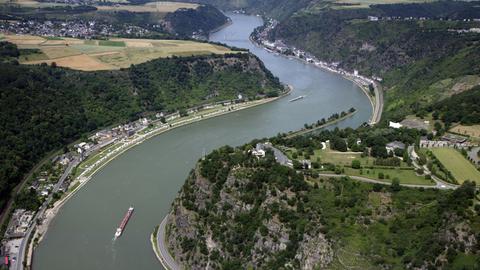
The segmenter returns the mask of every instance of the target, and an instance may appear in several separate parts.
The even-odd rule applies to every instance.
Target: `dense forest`
[[[83,134],[108,125],[136,119],[145,113],[155,111],[171,112],[197,105],[236,98],[239,93],[246,97],[253,99],[261,96],[278,94],[281,89],[278,79],[271,74],[256,57],[248,53],[160,59],[155,60],[126,69],[111,71],[84,72],[44,65],[31,66],[19,65],[16,58],[20,53],[14,45],[1,41],[0,46],[0,55],[2,64],[0,68],[0,136],[2,140],[0,147],[0,205],[4,204],[11,190],[33,166],[37,162],[50,151],[57,149],[79,138]]]
[[[461,93],[454,96],[449,99],[444,100],[433,106],[433,116],[440,119],[447,125],[454,123],[461,123],[467,125],[480,124],[480,85],[471,90],[466,92]]]
[[[480,265],[479,244],[479,207],[472,208],[475,192],[475,185],[468,181],[455,191],[447,191],[404,188],[398,185],[387,186],[357,182],[348,178],[334,179],[321,179],[304,175],[277,163],[272,152],[267,151],[265,158],[257,159],[248,152],[256,143],[252,142],[239,148],[223,147],[206,156],[191,173],[173,204],[167,227],[168,242],[170,251],[181,265],[187,265],[193,269],[203,269],[207,265],[221,269],[281,269],[288,265],[293,269],[343,269],[347,266],[366,269],[477,269]]]
[[[386,102],[384,113],[387,118],[398,120],[408,114],[421,114],[432,104],[457,92],[459,86],[461,91],[468,90],[479,83],[480,65],[480,34],[468,30],[480,27],[480,23],[471,20],[480,17],[480,10],[475,2],[443,2],[402,5],[375,5],[367,9],[322,9],[314,12],[310,9],[298,12],[282,21],[272,34],[270,38],[283,40],[287,43],[303,49],[328,62],[338,62],[340,67],[352,71],[357,68],[361,74],[383,78],[382,84],[388,89],[385,96]],[[378,16],[378,21],[370,21],[367,16]]]
[[[181,9],[176,11],[172,13],[168,13],[165,18],[165,22],[173,29],[173,32],[181,36],[191,36],[194,32],[198,32],[206,34],[227,23],[227,17],[221,12],[217,9],[212,6],[208,5],[203,5],[195,9]]]

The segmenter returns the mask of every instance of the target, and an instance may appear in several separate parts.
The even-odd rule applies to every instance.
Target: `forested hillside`
[[[102,38],[109,35],[108,31],[112,31],[116,29],[140,27],[146,30],[140,37],[183,38],[191,37],[193,32],[199,32],[206,35],[211,31],[227,23],[227,17],[216,8],[210,5],[200,5],[194,9],[181,8],[173,12],[154,12],[154,9],[145,9],[145,12],[138,12],[132,11],[127,8],[116,10],[101,10],[94,6],[89,6],[85,5],[77,6],[35,7],[1,4],[0,2],[0,19],[15,21],[27,21],[32,20],[41,23],[48,21],[59,22],[70,22],[75,21],[80,23],[93,22],[97,25],[103,25],[109,30],[97,37]],[[74,35],[82,35],[77,31],[70,33]],[[133,7],[141,8],[143,6],[132,6]],[[107,3],[103,5],[113,5]],[[122,35],[128,37],[128,34]]]
[[[44,65],[36,66],[18,65],[16,57],[20,54],[14,45],[4,42],[0,44],[0,54],[2,65],[0,65],[0,135],[2,141],[0,147],[0,207],[6,201],[11,190],[22,178],[25,173],[49,151],[57,149],[79,138],[83,134],[105,126],[139,118],[142,114],[155,111],[172,112],[193,106],[216,101],[236,98],[239,93],[248,98],[256,98],[260,95],[277,95],[281,89],[281,85],[256,57],[248,53],[160,59],[155,60],[126,69],[111,71],[83,72]]]
[[[467,182],[455,191],[446,191],[403,188],[397,185],[388,186],[367,184],[345,178],[327,179],[322,180],[280,165],[275,160],[273,153],[267,151],[266,157],[258,159],[247,151],[255,145],[251,144],[235,149],[227,147],[216,150],[201,161],[190,174],[179,195],[173,203],[167,226],[168,245],[177,262],[192,269],[203,269],[207,266],[222,269],[341,269],[349,268],[368,269],[478,269],[480,263],[478,249],[479,212],[471,207],[475,196],[474,183]]]
[[[375,5],[365,9],[337,9],[325,8],[314,12],[300,11],[282,21],[271,35],[271,39],[279,39],[313,54],[323,60],[330,62],[338,62],[340,67],[352,71],[356,68],[362,74],[384,78],[382,84],[387,87],[385,112],[386,117],[397,120],[408,114],[414,113],[421,114],[427,107],[440,100],[460,92],[468,90],[480,83],[480,34],[472,30],[480,27],[480,22],[471,20],[480,17],[480,9],[475,2],[435,2],[424,4],[392,5]],[[375,17],[379,20],[368,19],[369,15]]]
[[[438,103],[433,106],[433,114],[435,118],[439,118],[447,125],[454,123],[460,123],[465,125],[480,124],[480,85],[471,90],[454,96],[449,99],[444,100]]]
[[[204,34],[208,34],[211,31],[227,23],[227,17],[221,12],[217,9],[212,6],[209,5],[205,6],[200,6],[196,9],[180,9],[175,12],[167,14],[165,18],[165,21],[171,28],[173,32],[182,36],[191,36],[195,32],[199,32]]]

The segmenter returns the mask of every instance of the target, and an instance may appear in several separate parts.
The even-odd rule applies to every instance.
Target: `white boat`
[[[300,95],[302,96],[299,96],[290,100],[289,101],[289,102],[293,102],[304,98],[306,96]]]

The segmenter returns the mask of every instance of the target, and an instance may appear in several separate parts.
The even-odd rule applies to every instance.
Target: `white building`
[[[389,127],[396,129],[401,128],[402,126],[402,124],[395,122],[390,121],[389,123]]]

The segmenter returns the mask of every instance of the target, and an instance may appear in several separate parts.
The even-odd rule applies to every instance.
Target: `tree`
[[[384,179],[385,177],[384,173],[383,172],[379,172],[378,174],[378,178],[380,179]]]
[[[360,169],[361,167],[361,162],[359,160],[355,159],[353,161],[352,159],[351,166],[353,169]]]
[[[392,181],[391,186],[390,186],[392,191],[395,192],[400,191],[401,189],[400,182],[398,178],[396,176]]]

